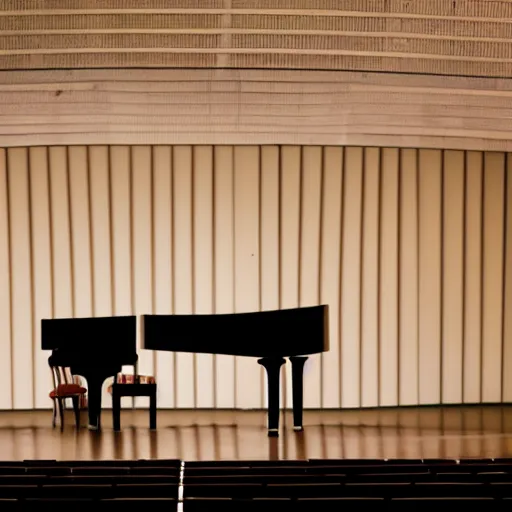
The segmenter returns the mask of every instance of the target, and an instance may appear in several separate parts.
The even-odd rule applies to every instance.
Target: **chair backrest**
[[[62,384],[73,384],[73,377],[70,368],[66,367],[54,366],[50,365],[50,367],[52,374],[53,385],[55,389]]]

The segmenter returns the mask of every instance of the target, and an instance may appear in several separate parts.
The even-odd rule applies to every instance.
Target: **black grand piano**
[[[294,430],[302,430],[303,392],[303,369],[308,355],[329,351],[328,305],[249,313],[202,315],[143,315],[141,322],[142,345],[145,349],[168,351],[219,354],[239,356],[258,357],[258,362],[266,369],[268,386],[268,432],[270,436],[278,436],[279,422],[280,369],[288,356],[292,367],[292,385]]]
[[[82,376],[87,380],[89,428],[99,430],[101,421],[101,391],[103,382],[109,377],[113,377],[119,373],[123,365],[135,365],[138,359],[136,344],[137,327],[136,316],[112,317],[49,319],[43,319],[41,331],[41,349],[46,350],[53,350],[49,360],[50,365],[55,366],[70,367],[72,374]]]
[[[294,430],[302,430],[303,390],[303,368],[308,355],[329,351],[328,306],[321,306],[248,313],[201,315],[141,315],[142,347],[149,350],[218,354],[253,357],[266,369],[268,385],[268,431],[271,436],[278,435],[279,419],[280,369],[289,357],[292,368]],[[121,317],[87,318],[42,320],[42,350],[53,350],[49,363],[70,368],[72,373],[83,376],[87,381],[88,394],[89,424],[91,428],[100,428],[101,388],[105,379],[117,375],[123,365],[133,365],[137,362],[136,343],[136,316]]]

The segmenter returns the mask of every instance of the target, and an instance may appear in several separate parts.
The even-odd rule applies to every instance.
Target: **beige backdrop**
[[[49,408],[47,354],[40,350],[40,318],[151,313],[199,313],[252,311],[326,303],[331,306],[331,352],[313,358],[306,369],[305,406],[330,408],[406,404],[512,401],[512,207],[512,158],[502,153],[352,147],[246,146],[73,146],[0,149],[0,335],[0,409]],[[140,352],[141,372],[157,374],[161,407],[251,408],[265,406],[264,377],[255,360],[222,356]],[[283,397],[290,406],[289,382]]]

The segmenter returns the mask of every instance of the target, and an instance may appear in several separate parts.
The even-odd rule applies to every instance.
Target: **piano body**
[[[268,432],[270,436],[278,435],[279,421],[280,369],[289,357],[292,368],[293,404],[294,430],[302,430],[303,392],[303,368],[308,355],[329,351],[328,305],[247,313],[200,315],[143,315],[141,319],[142,348],[153,350],[196,353],[221,354],[237,356],[257,357],[259,363],[266,369],[268,388]]]
[[[107,378],[116,376],[120,372],[123,365],[134,365],[137,361],[136,339],[137,331],[136,316],[47,319],[42,319],[41,336],[41,349],[53,351],[48,363],[57,366],[70,367],[72,374],[83,376],[87,380],[89,428],[100,429],[101,407],[101,391],[103,383]]]

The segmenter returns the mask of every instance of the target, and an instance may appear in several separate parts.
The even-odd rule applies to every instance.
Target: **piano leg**
[[[258,363],[266,369],[268,386],[268,435],[272,437],[277,437],[279,433],[280,395],[280,370],[282,365],[286,363],[285,358],[263,358],[258,359]]]
[[[101,427],[100,423],[101,405],[101,394],[103,381],[105,380],[103,376],[96,378],[92,376],[87,379],[88,389],[88,425],[90,430],[99,430]]]
[[[292,366],[292,378],[293,400],[293,415],[294,431],[303,431],[303,373],[304,365],[308,358],[304,356],[293,356],[289,358]]]

